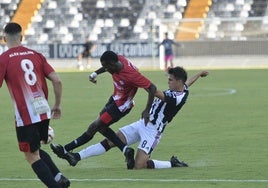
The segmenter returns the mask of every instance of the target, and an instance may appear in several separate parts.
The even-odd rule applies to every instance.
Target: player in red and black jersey
[[[52,188],[65,187],[69,187],[70,183],[68,179],[64,177],[51,159],[48,153],[41,149],[40,141],[46,142],[48,138],[48,131],[49,121],[51,117],[57,119],[61,117],[61,105],[62,85],[60,77],[48,63],[43,55],[31,49],[25,47],[21,45],[22,35],[22,29],[19,24],[12,22],[6,25],[4,29],[4,39],[9,49],[0,56],[0,88],[2,85],[4,80],[5,80],[14,104],[16,130],[20,151],[24,152],[26,159],[40,180],[47,186]],[[50,80],[54,89],[55,101],[53,108],[51,110],[48,104],[48,89],[46,79]]]
[[[154,98],[156,87],[153,83],[140,73],[134,65],[127,59],[123,55],[118,55],[112,51],[107,51],[102,54],[100,59],[102,67],[95,72],[92,73],[89,78],[91,82],[96,83],[96,79],[97,75],[105,72],[109,72],[112,76],[113,81],[114,85],[114,91],[112,95],[105,106],[100,113],[100,116],[93,122],[89,126],[86,132],[76,139],[69,143],[64,146],[51,144],[52,150],[56,153],[58,157],[66,159],[72,164],[72,159],[68,157],[68,152],[86,143],[92,139],[96,132],[99,132],[114,143],[124,154],[126,157],[127,165],[128,169],[132,169],[134,166],[134,150],[130,148],[119,139],[115,133],[109,126],[116,122],[129,113],[134,105],[134,97],[139,87],[146,90],[148,94],[147,104],[145,109],[142,113],[142,117],[147,123],[149,120],[149,111]]]

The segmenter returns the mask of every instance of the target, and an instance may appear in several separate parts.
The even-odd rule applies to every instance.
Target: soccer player
[[[86,58],[86,68],[89,69],[90,69],[91,65],[90,64],[92,57],[91,58],[91,53],[95,46],[96,45],[92,42],[91,42],[89,38],[87,38],[85,43],[83,45],[84,49],[83,49],[82,53],[79,54],[77,58],[77,61],[79,70],[84,70],[84,68],[82,60],[84,58]]]
[[[4,80],[5,80],[14,104],[16,132],[20,151],[24,152],[25,157],[35,173],[42,182],[49,188],[63,188],[70,186],[70,181],[65,177],[62,174],[52,160],[48,153],[41,149],[41,145],[40,142],[46,142],[48,138],[48,130],[49,122],[51,117],[57,119],[61,117],[61,107],[62,83],[60,77],[48,63],[43,55],[31,49],[25,47],[21,45],[22,37],[22,29],[20,25],[11,21],[4,27],[4,36],[3,38],[9,48],[7,51],[0,55],[0,88],[2,85]],[[50,80],[54,89],[55,101],[53,108],[51,110],[48,104],[48,87],[46,82],[46,78]]]
[[[131,62],[123,56],[117,54],[112,51],[105,51],[100,58],[101,65],[103,66],[96,71],[92,73],[89,77],[90,82],[96,83],[96,79],[97,75],[105,72],[109,72],[112,76],[113,81],[114,85],[114,91],[112,95],[109,99],[105,106],[100,113],[99,117],[89,125],[88,129],[80,136],[76,139],[69,143],[64,146],[51,144],[51,148],[56,155],[61,158],[65,159],[69,159],[68,155],[70,151],[88,142],[92,139],[96,132],[100,132],[104,136],[113,142],[125,155],[128,169],[133,169],[135,161],[134,160],[134,150],[121,141],[113,130],[109,127],[116,122],[129,113],[134,105],[133,99],[139,87],[140,88],[144,88],[148,93],[147,103],[145,108],[142,114],[142,118],[144,118],[146,124],[149,120],[149,111],[153,101],[156,87],[150,80],[143,76]],[[71,161],[68,162],[72,163]]]
[[[165,35],[165,39],[158,45],[159,48],[162,44],[164,47],[164,64],[165,62],[164,68],[165,72],[167,72],[168,66],[168,62],[170,62],[170,67],[173,68],[174,66],[173,62],[174,58],[173,49],[172,50],[172,45],[174,45],[181,46],[173,41],[175,40],[173,40],[168,37],[168,33],[166,31]]]
[[[137,153],[135,159],[135,169],[141,169],[145,168],[150,169],[156,169],[176,167],[188,167],[188,165],[173,155],[169,161],[150,160],[150,156],[160,141],[162,134],[166,127],[183,106],[187,100],[189,93],[188,88],[200,77],[204,77],[208,75],[208,71],[202,71],[187,80],[187,72],[182,67],[168,68],[168,89],[164,91],[157,90],[155,94],[156,98],[153,103],[150,110],[150,121],[146,124],[143,118],[135,122],[120,128],[117,134],[119,137],[125,144],[130,145],[139,142]],[[69,152],[68,161],[73,167],[81,160],[86,158],[103,154],[113,147],[115,145],[110,141],[105,138],[102,142],[88,147],[77,153],[73,153]]]

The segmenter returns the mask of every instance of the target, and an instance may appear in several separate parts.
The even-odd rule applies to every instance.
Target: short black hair
[[[118,62],[118,56],[115,52],[111,51],[106,51],[101,55],[100,60],[102,62],[111,62],[113,63]]]
[[[9,34],[17,34],[21,32],[22,32],[22,28],[19,24],[14,22],[11,22],[7,24],[4,29],[4,33]]]
[[[176,66],[178,67],[170,68],[168,70],[168,74],[174,75],[175,79],[177,80],[181,80],[185,83],[187,79],[187,73],[183,67]]]

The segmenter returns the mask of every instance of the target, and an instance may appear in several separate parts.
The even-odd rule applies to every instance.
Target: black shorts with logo
[[[47,119],[49,120],[45,120],[33,124],[21,127],[16,127],[17,139],[18,139],[19,147],[20,151],[25,152],[33,152],[37,151],[40,147],[41,146],[40,143],[41,140],[47,141],[48,137],[48,131],[49,121],[51,120]]]
[[[127,111],[122,112],[119,110],[113,98],[111,96],[105,106],[100,113],[100,118],[104,124],[105,123],[108,126],[116,122],[126,115],[131,111],[131,108],[126,110]]]

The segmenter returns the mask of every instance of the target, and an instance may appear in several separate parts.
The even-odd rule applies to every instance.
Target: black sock
[[[102,131],[102,135],[103,135],[116,145],[122,152],[123,150],[126,145],[127,144],[124,144],[121,140],[111,128],[106,128],[108,129],[103,132]]]
[[[32,164],[32,168],[35,173],[38,177],[47,187],[52,188],[60,188],[56,181],[55,181],[53,176],[51,172],[45,162],[41,159]]]
[[[153,161],[152,160],[148,160],[147,163],[147,169],[154,169],[155,167],[155,165]]]
[[[86,143],[92,139],[93,137],[94,136],[89,136],[86,132],[84,133],[79,137],[75,140],[74,140],[68,144],[67,144],[63,147],[68,151],[70,151]]]
[[[40,149],[40,153],[39,151],[41,159],[46,163],[52,173],[52,174],[54,177],[60,172],[56,165],[55,164],[52,160],[48,153],[47,153],[43,150]]]
[[[105,148],[106,152],[111,149],[110,144],[109,146],[108,140],[106,137],[104,140],[99,143]]]

